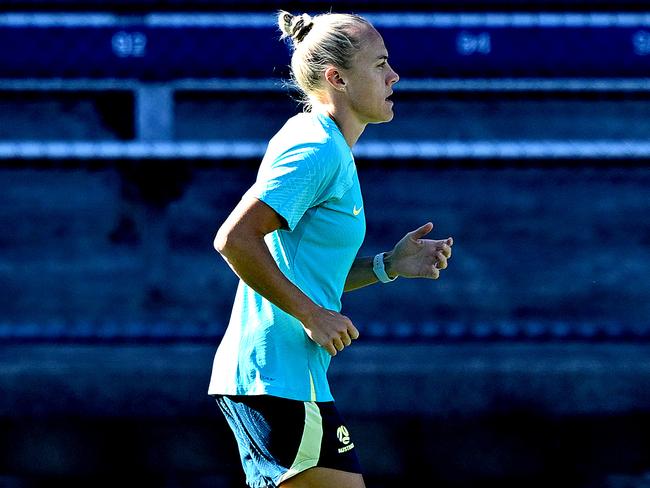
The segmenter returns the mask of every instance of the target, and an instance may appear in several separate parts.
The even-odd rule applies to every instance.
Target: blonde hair
[[[372,27],[368,21],[358,15],[329,13],[318,15],[313,18],[307,14],[293,15],[285,11],[278,11],[278,24],[282,34],[280,40],[290,38],[293,51],[291,61],[291,79],[290,86],[298,90],[302,96],[300,101],[305,105],[305,111],[311,111],[311,98],[315,96],[322,90],[323,74],[328,65],[344,69],[351,68],[350,61],[354,55],[362,46],[362,40],[360,34],[364,27]]]

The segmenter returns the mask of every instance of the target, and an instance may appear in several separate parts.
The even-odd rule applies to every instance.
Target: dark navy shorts
[[[264,395],[256,396],[225,396],[217,395],[216,400],[235,435],[248,486],[255,488],[276,487],[285,480],[307,469],[314,467],[323,467],[361,474],[361,469],[350,434],[333,402],[305,402]]]

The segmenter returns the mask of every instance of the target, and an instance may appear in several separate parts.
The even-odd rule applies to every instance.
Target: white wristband
[[[373,260],[373,271],[376,276],[379,280],[379,281],[383,283],[387,283],[395,280],[398,277],[390,278],[386,272],[384,264],[384,254],[383,252],[376,255]]]

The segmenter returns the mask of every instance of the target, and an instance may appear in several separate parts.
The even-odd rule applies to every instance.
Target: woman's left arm
[[[410,278],[423,278],[438,279],[441,270],[447,268],[447,261],[451,256],[451,249],[453,245],[453,239],[437,240],[423,239],[434,227],[430,222],[407,234],[396,244],[392,251],[384,253],[384,264],[387,275],[392,279],[400,276]],[[379,282],[373,270],[373,257],[360,257],[355,259],[346,280],[344,291],[350,291]]]

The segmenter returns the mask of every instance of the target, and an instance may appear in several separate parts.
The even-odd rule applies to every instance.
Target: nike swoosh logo
[[[354,216],[360,215],[359,214],[363,208],[363,206],[362,206],[358,209],[356,208],[356,204],[353,209],[353,212]]]

